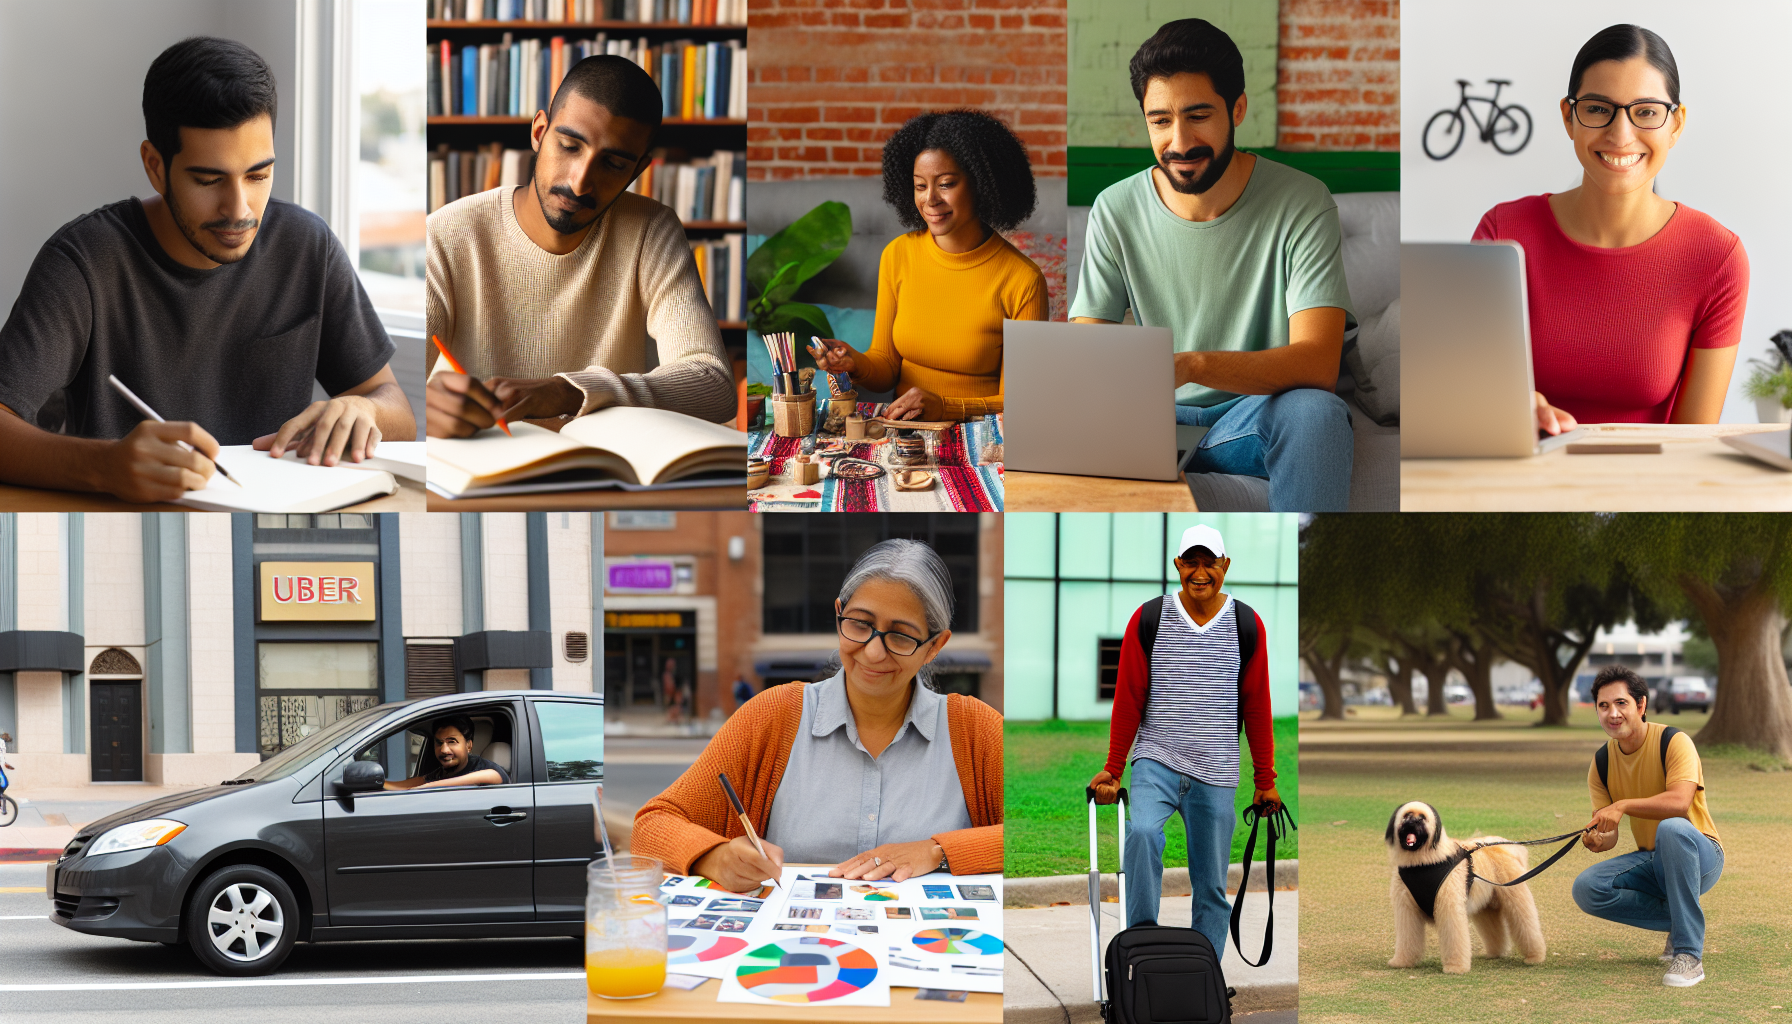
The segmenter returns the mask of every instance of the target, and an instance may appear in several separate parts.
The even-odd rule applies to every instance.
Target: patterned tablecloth
[[[749,434],[749,456],[769,460],[771,476],[766,485],[748,492],[748,508],[756,512],[785,511],[1003,511],[1003,477],[1001,464],[977,465],[978,457],[987,445],[1002,443],[1000,416],[991,415],[940,431],[937,443],[929,445],[933,456],[926,464],[911,467],[895,465],[890,459],[892,431],[885,438],[854,443],[851,456],[879,463],[887,472],[872,480],[841,480],[825,475],[817,485],[797,485],[793,476],[794,456],[800,453],[802,439],[776,436],[769,429]],[[927,491],[899,491],[894,487],[893,471],[921,468],[936,473],[935,485]],[[870,417],[877,406],[860,402],[860,412]],[[817,445],[833,439],[817,433]]]

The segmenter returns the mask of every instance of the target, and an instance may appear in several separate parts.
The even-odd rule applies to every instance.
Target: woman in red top
[[[1525,252],[1538,428],[1554,435],[1583,422],[1715,423],[1720,415],[1736,356],[1747,298],[1748,262],[1739,239],[1709,216],[1655,194],[1654,183],[1686,125],[1686,108],[1680,104],[1677,66],[1667,44],[1655,33],[1634,25],[1614,25],[1593,36],[1577,54],[1560,114],[1584,173],[1579,188],[1502,203],[1484,216],[1473,237],[1518,241]]]

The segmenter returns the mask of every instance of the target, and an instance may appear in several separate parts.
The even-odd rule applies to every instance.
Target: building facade
[[[603,518],[582,513],[256,515],[183,513],[0,513],[0,730],[13,733],[17,782],[43,787],[126,781],[195,786],[227,778],[340,717],[373,704],[464,690],[534,688],[589,692],[594,688],[593,639],[602,629],[601,561]]]

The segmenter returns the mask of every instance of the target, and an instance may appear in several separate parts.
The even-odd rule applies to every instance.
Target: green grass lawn
[[[1503,722],[1473,724],[1464,713],[1448,720],[1398,719],[1386,709],[1368,708],[1346,723],[1302,721],[1301,752],[1303,862],[1300,940],[1301,1024],[1367,1024],[1371,1022],[1569,1022],[1792,1021],[1792,870],[1786,857],[1792,841],[1792,772],[1758,770],[1769,761],[1727,751],[1703,751],[1708,803],[1727,852],[1724,876],[1702,900],[1707,916],[1706,981],[1693,989],[1669,989],[1660,984],[1662,935],[1595,919],[1577,909],[1570,894],[1573,877],[1597,859],[1634,850],[1626,824],[1617,849],[1607,856],[1577,850],[1530,883],[1550,949],[1546,963],[1530,967],[1514,956],[1494,962],[1477,957],[1468,975],[1442,975],[1434,932],[1418,968],[1392,970],[1392,916],[1387,897],[1391,870],[1383,836],[1389,816],[1403,800],[1422,799],[1435,805],[1454,839],[1488,833],[1528,840],[1584,827],[1591,814],[1585,779],[1592,752],[1605,739],[1587,709],[1578,709],[1567,728],[1530,728],[1535,713],[1515,713]],[[1695,733],[1705,715],[1661,715],[1661,720]],[[1533,847],[1532,864],[1551,851]]]
[[[1004,874],[1011,877],[1086,873],[1088,869],[1087,813],[1084,789],[1105,761],[1108,743],[1107,722],[1006,722],[1005,727],[1005,853]],[[1296,746],[1297,720],[1292,717],[1273,720],[1278,790],[1298,822],[1300,813]],[[1110,872],[1118,868],[1115,807],[1098,809],[1101,867]],[[1177,815],[1168,822],[1165,867],[1186,866],[1186,841]],[[1236,803],[1240,810],[1249,805],[1253,793],[1248,748],[1241,742],[1241,771]],[[1241,822],[1234,833],[1232,863],[1240,862],[1248,831]],[[1298,834],[1277,844],[1278,859],[1295,859]],[[1264,859],[1265,830],[1260,827],[1257,860]],[[1122,781],[1130,785],[1131,767]]]

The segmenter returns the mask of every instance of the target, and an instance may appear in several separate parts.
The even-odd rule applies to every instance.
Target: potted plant
[[[1792,330],[1783,330],[1773,335],[1770,340],[1776,351],[1765,360],[1753,359],[1748,360],[1752,368],[1744,386],[1744,395],[1755,400],[1759,422],[1767,423],[1792,423]]]
[[[748,304],[748,326],[759,335],[781,332],[832,337],[834,332],[824,312],[814,305],[792,300],[799,287],[833,262],[844,252],[852,233],[850,208],[838,201],[825,201],[763,242],[746,260],[747,285],[756,294]]]

